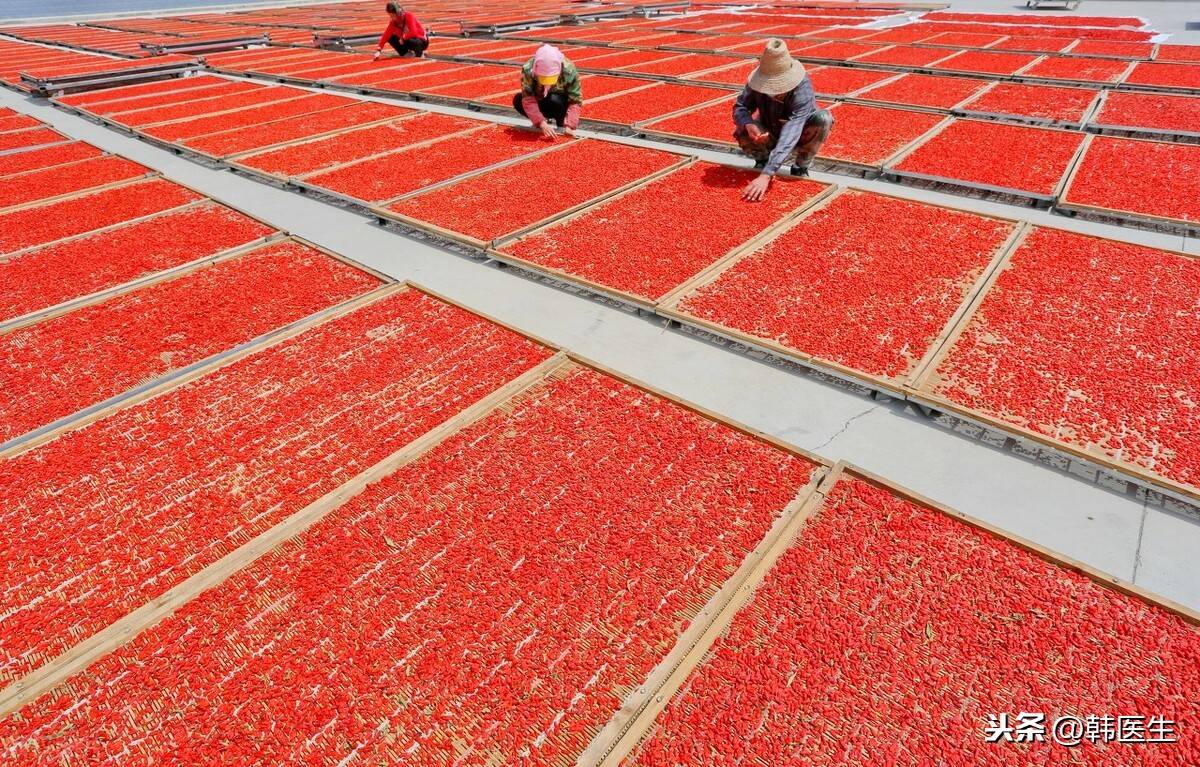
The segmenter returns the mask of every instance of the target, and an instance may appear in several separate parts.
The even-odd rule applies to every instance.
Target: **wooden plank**
[[[472,134],[493,126],[493,123],[487,122],[450,133],[397,147],[393,149],[343,162],[295,176],[288,177],[288,181],[303,181],[309,177],[326,174],[365,161],[374,161],[410,150],[423,148],[447,139],[456,138]],[[249,167],[249,171],[263,173]]]
[[[400,201],[431,191],[437,190],[479,175],[566,148],[572,144],[574,140],[561,142],[555,141],[542,148],[468,171],[449,178],[391,198],[386,199],[376,204],[382,208]],[[534,134],[534,130],[521,126],[504,126]],[[484,127],[495,127],[502,124],[488,122]]]
[[[182,376],[164,381],[114,405],[97,410],[71,423],[44,433],[33,439],[0,451],[0,459],[5,459],[24,452],[57,438],[67,432],[80,428],[109,415],[115,411],[144,401],[180,386],[213,370],[230,364],[244,357],[287,340],[322,322],[347,314],[364,306],[382,299],[406,287],[405,283],[391,283],[314,314],[291,326],[284,332],[273,336],[265,343],[243,348],[233,354],[222,356],[196,368]]]
[[[931,510],[948,516],[973,528],[998,537],[1028,552],[1049,563],[1083,575],[1103,587],[1119,592],[1157,608],[1162,609],[1192,625],[1200,626],[1200,612],[1129,582],[1111,575],[1079,561],[935,501],[916,492],[853,464],[846,464],[844,472],[877,485],[890,492]]]
[[[1200,221],[1174,218],[1141,212],[1120,210],[1092,204],[1071,202],[1069,198],[1071,188],[1086,157],[1086,153],[1097,134],[1088,134],[1079,153],[1074,160],[1056,205],[1057,210],[1091,213],[1132,223],[1144,223],[1150,225],[1164,225],[1169,231],[1200,232]],[[1148,143],[1174,143],[1145,138],[1123,138],[1127,141],[1142,141]]]
[[[735,342],[755,347],[786,360],[797,362],[812,369],[902,397],[906,397],[910,382],[935,354],[945,340],[966,314],[975,297],[1018,242],[1022,239],[1026,226],[1016,220],[989,214],[971,213],[980,217],[1012,224],[1019,224],[1004,242],[999,246],[981,275],[976,279],[939,335],[935,338],[926,354],[911,371],[895,379],[874,375],[782,344],[772,339],[762,338],[737,329],[691,315],[679,309],[678,305],[691,293],[715,281],[728,269],[832,202],[844,189],[838,188],[837,193],[822,194],[796,216],[753,246],[717,264],[671,294],[668,300],[663,300],[657,309],[659,314],[672,320],[706,331]],[[920,201],[920,205],[926,205],[958,213],[962,211],[949,205]],[[911,203],[916,201],[880,192],[871,191],[866,193],[889,197]]]
[[[96,234],[103,233],[119,227],[144,221],[168,213],[176,213],[203,204],[208,200],[202,199],[186,203],[175,207],[125,220],[77,234],[13,251],[0,256],[0,260],[6,260],[44,248],[58,245]],[[86,191],[67,196],[61,199],[66,200],[89,192]]]
[[[268,244],[273,244],[287,238],[283,232],[275,233],[241,245],[163,270],[108,288],[78,297],[40,310],[16,317],[0,324],[0,336],[134,291],[156,283],[170,281],[205,267],[240,256]]]
[[[1055,203],[1063,196],[1068,178],[1074,176],[1084,154],[1086,148],[1090,143],[1093,137],[1093,134],[1087,134],[1084,139],[1077,147],[1069,163],[1065,172],[1056,185],[1052,194]]]
[[[734,617],[748,602],[779,558],[796,540],[810,520],[820,513],[830,492],[844,477],[868,482],[890,493],[1013,545],[1052,565],[1083,575],[1101,587],[1113,590],[1168,613],[1193,626],[1200,625],[1200,613],[1192,609],[1028,540],[941,504],[871,472],[845,462],[838,462],[792,514],[785,528],[764,544],[766,551],[759,555],[752,571],[741,576],[734,595],[723,603],[694,640],[684,647],[681,639],[667,660],[653,671],[644,684],[592,742],[578,764],[589,766],[617,767],[649,732],[658,716],[670,703],[696,668],[703,662],[717,639],[727,631]],[[629,703],[640,703],[636,708]]]
[[[667,400],[706,419],[720,424],[786,453],[803,459],[820,466],[830,466],[829,460],[816,454],[790,444],[775,436],[656,386],[634,376],[617,370],[577,352],[566,351],[572,361],[619,380],[653,395]]]
[[[618,767],[648,732],[656,720],[695,669],[706,658],[714,643],[728,628],[734,617],[750,599],[778,560],[820,508],[824,498],[842,474],[844,465],[840,462],[796,496],[757,548],[743,561],[742,565],[710,601],[664,660],[651,673],[642,687],[629,698],[589,745],[577,763],[582,767]],[[708,621],[698,620],[707,615]]]
[[[731,267],[827,205],[846,189],[835,184],[827,187],[794,211],[746,242],[734,248],[709,266],[662,297],[659,301],[659,306],[673,308],[688,294],[699,288],[712,282]]]
[[[480,420],[522,392],[552,374],[567,362],[565,355],[560,352],[461,411],[327,494],[145,604],[77,644],[48,663],[27,675],[0,692],[0,716],[7,715],[107,654],[126,644],[141,632],[164,620],[185,604],[277,547],[299,535],[368,487],[428,452],[454,433]]]
[[[964,296],[959,306],[930,346],[926,353],[905,378],[903,385],[907,387],[915,386],[916,380],[922,380],[933,361],[941,356],[943,348],[957,340],[965,328],[968,315],[974,313],[974,309],[983,294],[994,282],[995,277],[1008,261],[1011,255],[1032,230],[1032,225],[1023,221],[1014,221],[1017,225],[1009,236],[995,251],[992,259]]]
[[[1059,196],[1060,203],[1067,198],[1077,175],[1081,158],[1085,156],[1087,151],[1095,137],[1095,134],[1087,134],[1084,139],[1079,150],[1062,182],[1061,192]]]
[[[1010,266],[1011,260],[1024,240],[1035,228],[1029,224],[1019,238],[1015,240],[989,277],[980,287],[969,307],[964,311],[957,324],[947,336],[938,352],[930,357],[923,370],[905,385],[908,400],[929,408],[944,411],[987,428],[995,429],[1046,447],[1065,455],[1082,460],[1123,477],[1131,478],[1135,483],[1190,503],[1200,502],[1200,487],[1190,486],[1162,476],[1141,466],[1116,459],[1093,448],[1079,446],[1000,419],[982,411],[960,405],[932,391],[931,382],[939,366],[948,357],[959,338],[980,308],[998,279]],[[1200,256],[1170,249],[1157,248],[1169,253],[1194,259]],[[1040,225],[1038,229],[1053,229]]]
[[[10,206],[6,208],[0,208],[0,214],[6,214],[53,203],[64,201],[83,194],[93,194],[113,189],[129,183],[138,182],[160,177],[158,171],[149,171],[139,176],[127,178],[97,186],[89,187]],[[47,170],[44,168],[35,170]]]
[[[331,130],[318,134],[302,137],[225,155],[220,158],[223,162],[228,162],[257,154],[284,149],[330,138],[341,134],[394,122],[401,122],[430,114],[419,109],[408,107],[401,108],[411,109],[411,114],[388,117]],[[361,103],[387,103],[365,101]]]
[[[636,186],[653,180],[693,162],[694,158],[682,155],[677,162],[653,173],[625,184],[515,230],[491,241],[486,241],[394,211],[380,205],[370,207],[371,212],[378,217],[388,219],[437,237],[449,239],[483,251],[500,247],[505,243],[515,240],[533,230],[555,223],[591,206],[596,205]],[[404,197],[414,197],[441,186],[446,186],[471,177],[465,176],[439,185],[425,188]],[[491,171],[504,165],[486,167],[483,172]],[[561,147],[571,146],[573,142],[568,142]],[[678,152],[669,152],[675,154],[683,154]]]

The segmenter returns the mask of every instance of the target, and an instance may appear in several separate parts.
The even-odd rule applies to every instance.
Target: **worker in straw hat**
[[[518,113],[528,118],[531,122],[547,139],[554,140],[556,136],[553,123],[564,130],[568,135],[573,135],[579,123],[582,107],[582,91],[578,70],[554,45],[544,44],[538,48],[534,55],[523,67],[521,73],[521,90],[514,96],[513,105]]]
[[[768,191],[772,178],[790,161],[792,175],[806,175],[810,164],[832,128],[833,118],[829,111],[817,108],[812,85],[801,63],[793,59],[784,42],[776,38],[768,41],[757,68],[753,70],[744,89],[737,98],[733,109],[734,137],[742,150],[753,158],[761,173],[745,187],[743,198],[750,201],[760,201]]]

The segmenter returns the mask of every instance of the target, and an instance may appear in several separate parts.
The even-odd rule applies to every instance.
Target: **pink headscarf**
[[[541,76],[556,75],[561,73],[564,56],[562,52],[554,46],[549,44],[544,44],[534,53],[533,76]]]

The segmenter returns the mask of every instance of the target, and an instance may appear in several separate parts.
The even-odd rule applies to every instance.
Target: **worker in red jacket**
[[[399,2],[387,2],[386,10],[390,17],[388,25],[380,38],[374,58],[378,60],[385,44],[390,44],[396,51],[399,56],[404,57],[411,53],[420,59],[430,43],[423,27],[413,13],[405,11]]]

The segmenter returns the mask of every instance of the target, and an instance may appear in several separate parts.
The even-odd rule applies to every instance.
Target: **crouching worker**
[[[404,10],[399,2],[388,2],[385,7],[389,17],[389,22],[378,43],[374,59],[379,59],[384,45],[390,44],[400,57],[412,55],[420,59],[429,45],[428,37],[423,27],[412,13]]]
[[[540,130],[544,137],[555,140],[554,122],[568,135],[573,136],[579,123],[582,107],[582,93],[579,75],[575,65],[568,60],[558,48],[545,43],[521,69],[521,90],[514,96],[513,105],[517,112],[529,119],[534,127]]]
[[[779,39],[770,39],[760,59],[760,64],[750,75],[746,86],[736,100],[733,110],[734,136],[743,152],[754,158],[761,173],[744,188],[743,199],[756,202],[764,197],[773,178],[786,163],[792,163],[792,175],[807,175],[810,164],[828,135],[834,120],[829,111],[817,108],[812,85],[802,64],[792,58],[784,42]]]

